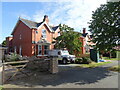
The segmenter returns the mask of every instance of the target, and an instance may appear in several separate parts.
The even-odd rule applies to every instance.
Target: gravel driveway
[[[67,65],[59,65],[59,73],[53,75],[46,72],[47,73],[37,73],[33,74],[29,77],[23,76],[19,76],[19,79],[17,76],[6,84],[3,86],[7,88],[20,87],[25,87],[42,88],[118,88],[118,73],[116,72],[108,71],[107,68],[114,65],[118,64],[118,62],[117,61],[113,61],[113,63],[110,63],[106,65],[100,67],[92,68],[83,68]]]

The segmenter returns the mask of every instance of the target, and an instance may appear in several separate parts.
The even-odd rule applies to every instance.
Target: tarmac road
[[[3,86],[7,88],[19,87],[23,86],[24,87],[41,88],[118,88],[118,72],[109,71],[106,69],[112,66],[118,64],[118,61],[113,61],[113,63],[110,63],[106,65],[94,68],[83,68],[67,65],[59,65],[59,73],[53,75],[44,73],[36,75],[31,75],[31,77],[20,78],[20,79],[14,81],[14,80]]]

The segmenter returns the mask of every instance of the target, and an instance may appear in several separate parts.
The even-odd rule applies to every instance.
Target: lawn
[[[106,57],[102,57],[103,60],[118,60],[118,58],[112,58]]]
[[[79,64],[81,65],[76,67],[90,68],[93,68],[104,65],[112,62],[103,62],[97,63],[93,62],[89,64]]]
[[[0,86],[0,90],[2,90],[2,88],[4,87]]]
[[[117,66],[114,66],[108,69],[109,70],[113,71],[120,72],[120,65],[115,65]]]

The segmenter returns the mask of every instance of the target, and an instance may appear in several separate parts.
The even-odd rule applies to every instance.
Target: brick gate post
[[[53,56],[52,58],[51,56],[50,63],[50,73],[54,74],[57,73],[58,73],[58,58],[57,60],[58,57],[57,56]]]

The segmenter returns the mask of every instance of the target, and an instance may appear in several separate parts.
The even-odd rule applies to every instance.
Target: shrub
[[[75,63],[81,64],[80,63],[82,62],[82,58],[76,58]]]
[[[81,64],[88,64],[92,62],[90,58],[88,57],[83,57],[81,58],[77,58],[75,61],[76,63]]]
[[[19,58],[20,56],[18,54],[12,53],[10,59],[10,61],[16,61],[21,60]]]

